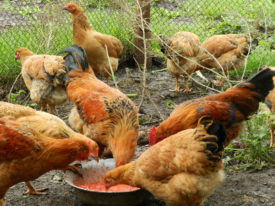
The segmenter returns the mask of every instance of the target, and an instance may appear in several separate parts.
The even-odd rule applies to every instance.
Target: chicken
[[[82,9],[78,5],[71,3],[67,3],[63,8],[72,14],[73,24],[73,42],[78,45],[84,48],[87,54],[88,60],[89,63],[95,73],[95,74],[99,74],[107,80],[107,84],[109,84],[109,78],[113,72],[117,71],[118,65],[118,58],[122,55],[123,46],[120,40],[113,36],[101,33],[94,30],[89,24],[87,18]]]
[[[134,154],[137,142],[138,132],[139,127],[137,113],[137,109],[134,103],[125,95],[117,89],[109,87],[108,85],[96,78],[94,74],[89,72],[89,67],[86,55],[84,49],[74,44],[73,46],[62,51],[62,53],[69,53],[65,57],[65,62],[67,74],[69,79],[66,83],[66,87],[68,99],[74,103],[75,105],[69,117],[69,123],[73,128],[96,141],[101,147],[101,152],[105,148],[109,149],[112,153],[116,161],[116,165],[118,166],[129,162]]]
[[[94,156],[96,157],[99,149],[97,144],[89,138],[81,134],[75,132],[71,129],[59,118],[55,116],[45,112],[37,111],[31,108],[24,106],[0,101],[0,118],[5,118],[17,122],[17,123],[26,125],[42,135],[56,139],[75,139],[84,141],[91,146],[94,152]],[[44,190],[35,190],[29,182],[25,182],[28,188],[27,194],[45,194],[40,192]],[[66,169],[70,169],[74,171],[79,172],[72,166],[67,166]]]
[[[275,74],[275,71],[270,68],[266,68],[247,80],[247,81],[239,84],[234,87],[228,89],[224,92],[184,102],[174,109],[168,118],[161,123],[157,128],[153,126],[149,132],[149,141],[150,145],[154,145],[156,143],[169,136],[186,129],[196,127],[197,123],[201,116],[207,115],[212,117],[213,119],[222,123],[226,131],[227,137],[226,142],[226,146],[235,138],[238,136],[243,121],[247,120],[249,116],[258,110],[259,102],[263,101],[269,92],[274,86],[272,78]]]
[[[162,200],[169,206],[200,206],[205,198],[211,194],[216,187],[223,183],[224,177],[222,158],[223,144],[226,137],[222,124],[215,122],[209,117],[202,117],[198,122],[198,126],[194,129],[188,129],[173,135],[145,151],[138,159],[134,161],[110,171],[105,175],[104,180],[107,187],[122,183],[146,189],[158,198]]]
[[[94,152],[94,148],[85,141],[80,139],[74,139],[70,138],[66,139],[55,139],[44,135],[32,129],[26,124],[1,118],[0,121],[0,193],[1,205],[4,205],[3,199],[5,194],[10,187],[22,181],[30,181],[35,179],[47,172],[56,169],[62,169],[75,160],[86,160],[90,154]]]
[[[270,134],[270,146],[271,148],[274,144],[274,136],[275,124],[274,120],[275,118],[274,114],[273,110],[274,112],[274,108],[272,104],[272,103],[266,100],[264,105],[263,103],[261,106],[261,112],[262,112],[268,115],[268,117],[265,121],[265,123],[267,123],[269,125],[270,129],[269,128]],[[269,115],[272,111],[272,113],[269,117]]]
[[[246,34],[228,34],[224,35],[216,35],[209,38],[204,41],[201,45],[202,49],[202,53],[200,55],[200,65],[210,68],[215,68],[220,72],[224,71],[224,73],[227,77],[229,70],[235,70],[243,66],[244,66],[246,56],[248,55],[249,49],[249,36]],[[214,82],[218,86],[223,86],[225,78],[221,78],[218,82]]]
[[[272,112],[273,114],[271,119],[269,120],[271,121],[270,124],[270,146],[272,147],[274,144],[274,136],[275,124],[274,120],[275,106],[275,89],[273,88],[269,93],[266,98],[265,101],[265,102],[267,106],[267,108],[264,108],[264,112],[267,113],[268,113]],[[273,84],[275,84],[275,76],[273,79]],[[270,67],[274,70],[275,70],[275,67]]]
[[[180,75],[183,75],[185,82],[185,90],[182,91],[185,93],[191,92],[188,85],[189,75],[200,69],[198,63],[198,59],[200,52],[200,42],[198,36],[190,32],[186,32],[182,31],[183,32],[178,32],[171,36],[168,40],[162,39],[160,43],[161,47],[161,51],[167,56],[167,66],[168,72],[176,78],[176,84],[175,89],[170,91],[180,92],[178,81]]]
[[[20,48],[15,51],[15,60],[21,59],[22,69],[22,76],[27,88],[30,92],[30,97],[32,101],[40,105],[43,112],[48,104],[49,109],[49,113],[53,113],[53,110],[56,105],[60,105],[66,102],[67,98],[63,79],[65,75],[64,62],[63,58],[61,56],[47,55],[36,55],[31,51],[25,48]]]

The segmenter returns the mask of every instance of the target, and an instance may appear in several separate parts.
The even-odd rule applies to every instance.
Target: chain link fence
[[[257,38],[261,40],[271,41],[271,48],[274,43],[275,7],[271,0],[160,0],[153,0],[151,3],[151,19],[150,28],[152,32],[152,54],[157,56],[160,54],[157,39],[157,35],[169,36],[178,31],[189,31],[198,35],[202,41],[208,37],[215,34],[248,32],[255,33],[257,30]],[[0,0],[0,81],[1,85],[11,85],[19,73],[21,67],[20,63],[14,61],[14,51],[18,48],[25,47],[36,53],[41,53],[56,54],[61,50],[72,44],[72,22],[70,14],[62,9],[67,1],[39,0],[24,0],[20,1],[4,0]],[[128,59],[132,57],[134,49],[133,48],[135,25],[135,0],[79,0],[73,2],[79,4],[84,10],[93,28],[100,32],[110,34],[117,37],[122,41],[124,48],[123,59]],[[274,59],[267,58],[271,63],[275,63]]]

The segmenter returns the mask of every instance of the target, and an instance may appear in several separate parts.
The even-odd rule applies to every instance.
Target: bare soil
[[[220,187],[205,201],[204,206],[275,206],[275,168],[267,168],[263,170],[254,172],[226,171],[226,182]],[[193,91],[191,94],[175,93],[169,91],[169,89],[173,89],[175,84],[174,80],[166,71],[157,73],[152,75],[152,70],[147,72],[147,87],[150,94],[150,98],[145,94],[144,101],[140,111],[141,127],[140,137],[138,141],[138,146],[136,151],[135,158],[148,148],[147,130],[154,124],[158,125],[162,118],[166,118],[171,112],[174,106],[186,100],[213,93],[213,92],[190,81],[189,84]],[[59,171],[51,171],[32,182],[36,189],[45,187],[49,188],[46,196],[38,196],[24,195],[26,188],[24,183],[18,184],[9,189],[5,197],[6,206],[84,206],[76,199],[73,189],[63,180],[63,172]],[[141,85],[142,74],[135,69],[126,69],[125,67],[119,69],[116,75],[118,86],[125,94],[137,94],[137,97],[131,98],[138,106],[142,98],[142,89]],[[55,114],[66,121],[72,104],[68,102],[64,105],[57,108]],[[152,200],[141,205],[146,206],[161,206],[165,204],[157,200]],[[2,95],[2,100],[7,101],[4,97],[7,92],[7,88],[3,91],[0,86],[0,91],[5,94],[0,95],[0,101]],[[27,96],[22,96],[20,101],[31,102]],[[180,78],[180,86],[184,89],[184,81]],[[203,82],[198,76],[193,75],[196,80]],[[159,69],[159,67],[152,67],[153,70]],[[214,77],[205,74],[210,79]],[[205,84],[212,86],[211,82]]]

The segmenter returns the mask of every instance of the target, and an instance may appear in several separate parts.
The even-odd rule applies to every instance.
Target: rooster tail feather
[[[255,87],[254,91],[255,91],[261,95],[264,98],[268,95],[269,91],[273,89],[274,88],[273,77],[275,75],[275,71],[267,67],[267,68],[264,69],[260,71],[256,74],[247,80],[246,83],[250,83],[254,85]],[[243,84],[241,84],[237,86],[242,88]]]
[[[223,151],[225,143],[226,143],[226,135],[225,130],[223,126],[220,122],[216,121],[213,120],[212,117],[208,116],[204,116],[199,120],[198,124],[202,124],[209,135],[214,135],[218,138],[214,140],[213,138],[207,138],[203,141],[207,141],[208,142],[207,147],[207,149],[216,154],[221,151]],[[216,143],[217,145],[219,147],[216,147]]]
[[[64,57],[65,63],[66,72],[68,72],[74,69],[80,69],[83,71],[87,71],[89,66],[88,67],[88,62],[87,55],[84,49],[81,47],[75,44],[70,47],[65,49],[60,52],[59,53],[59,54],[66,53],[68,54]]]

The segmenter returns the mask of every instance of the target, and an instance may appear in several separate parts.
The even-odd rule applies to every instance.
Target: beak
[[[67,10],[67,7],[65,6],[64,5],[63,10]]]

